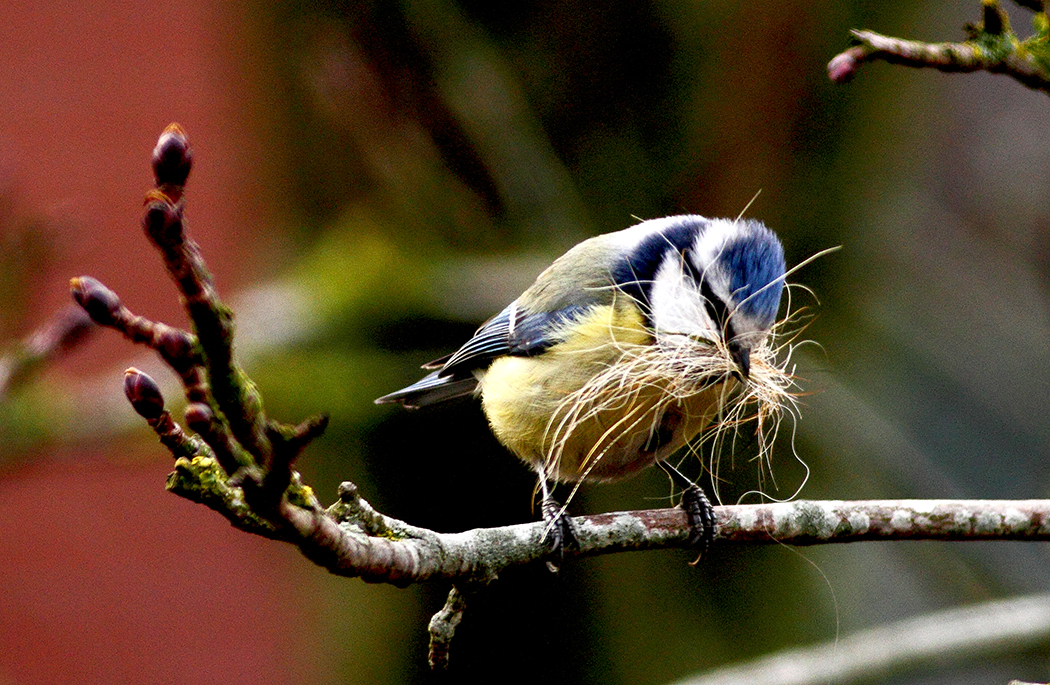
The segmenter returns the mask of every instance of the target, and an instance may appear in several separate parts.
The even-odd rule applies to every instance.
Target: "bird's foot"
[[[717,523],[713,507],[701,488],[697,484],[692,484],[683,491],[681,506],[686,513],[690,529],[690,535],[688,541],[689,547],[698,553],[697,561],[707,555],[717,534]]]
[[[541,500],[541,509],[545,526],[544,542],[548,545],[549,551],[546,563],[549,570],[553,573],[557,573],[562,562],[566,551],[578,549],[579,545],[575,529],[571,518],[559,503],[551,497],[547,496]]]
[[[708,553],[717,534],[717,522],[713,507],[701,488],[687,478],[683,474],[670,464],[664,461],[656,462],[668,475],[674,484],[683,489],[681,506],[685,510],[690,530],[688,546],[698,553],[696,563]]]

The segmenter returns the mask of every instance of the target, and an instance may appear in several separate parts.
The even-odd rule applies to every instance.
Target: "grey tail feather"
[[[409,386],[374,400],[376,404],[398,403],[408,408],[418,408],[428,406],[456,398],[472,394],[478,386],[478,380],[472,376],[466,378],[450,376],[440,377],[436,371]]]

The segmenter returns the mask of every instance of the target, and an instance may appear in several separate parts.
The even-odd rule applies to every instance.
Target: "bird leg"
[[[577,536],[571,519],[556,500],[551,496],[546,475],[543,471],[539,471],[538,476],[541,499],[541,510],[545,528],[544,542],[548,545],[550,551],[547,563],[548,569],[555,574],[564,558],[565,551],[578,548]]]
[[[665,461],[657,461],[658,466],[671,478],[673,483],[683,489],[681,506],[685,510],[690,528],[689,547],[697,551],[701,557],[707,554],[717,533],[717,525],[714,510],[710,502],[700,487],[687,478],[673,466]]]

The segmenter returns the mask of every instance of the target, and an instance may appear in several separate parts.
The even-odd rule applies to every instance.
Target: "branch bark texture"
[[[252,518],[243,497],[230,493],[236,490],[209,473],[211,459],[179,460],[168,488],[218,510],[238,526],[269,537],[279,537],[299,546],[304,555],[335,574],[400,585],[436,579],[484,584],[496,578],[504,568],[543,560],[550,551],[543,540],[544,524],[538,522],[444,534],[411,525],[379,513],[363,500],[352,482],[341,485],[340,500],[326,511],[304,508],[286,502],[282,505],[280,534],[259,526],[258,519]],[[715,507],[719,530],[714,549],[724,545],[809,545],[884,540],[1011,540],[1050,541],[1050,500],[917,500],[801,501],[796,502]],[[565,556],[595,556],[621,552],[687,547],[690,530],[682,508],[607,513],[573,518],[580,546]]]
[[[775,544],[808,545],[883,540],[1050,540],[1050,500],[874,500],[870,501],[800,501],[785,503],[715,507],[720,532],[714,546]],[[451,581],[493,579],[504,568],[543,559],[548,550],[542,539],[544,527],[541,522],[467,531],[455,534],[438,534],[387,519],[388,525],[404,534],[400,539],[389,537],[364,538],[343,523],[337,524],[339,530],[302,518],[300,546],[321,544],[340,560],[334,572],[398,584],[440,577]],[[580,549],[566,556],[594,556],[628,551],[686,547],[690,531],[684,510],[676,508],[609,513],[574,518]]]

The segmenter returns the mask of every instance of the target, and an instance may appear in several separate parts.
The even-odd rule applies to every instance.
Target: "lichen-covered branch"
[[[1018,540],[1041,541],[1050,540],[1050,500],[864,500],[858,501],[800,501],[770,504],[715,507],[719,520],[721,544],[761,544],[774,542],[795,545],[806,545],[883,540]]]
[[[275,537],[288,526],[281,516],[281,502],[287,500],[312,512],[321,510],[310,488],[303,486],[292,465],[296,457],[327,426],[327,417],[313,417],[294,427],[267,418],[258,389],[235,361],[233,314],[220,299],[198,246],[185,232],[183,217],[185,206],[184,186],[192,169],[192,152],[184,131],[175,123],[163,131],[153,152],[152,161],[156,184],[147,194],[142,224],[147,236],[160,253],[193,325],[192,333],[132,314],[111,289],[89,276],[71,279],[71,291],[75,300],[96,324],[117,330],[131,341],[153,348],[180,377],[187,397],[186,423],[198,434],[188,439],[168,414],[153,380],[136,370],[128,370],[124,388],[135,409],[146,419],[177,458],[208,466],[197,474],[210,473],[215,477],[201,481],[214,484],[219,481],[230,490],[219,493],[200,488],[184,489],[181,494],[199,501],[207,499],[238,525]]]
[[[1050,23],[1040,1],[1017,3],[1036,11],[1033,21],[1034,34],[1022,41],[1011,29],[1008,17],[996,0],[986,0],[982,5],[983,17],[980,23],[967,27],[969,37],[967,41],[930,43],[887,36],[868,30],[851,31],[854,46],[834,57],[827,66],[830,79],[839,83],[850,80],[863,63],[878,60],[909,67],[932,68],[945,72],[967,72],[982,71],[1008,75],[1028,87],[1050,94]]]
[[[489,582],[507,567],[543,560],[549,551],[543,540],[544,524],[539,522],[445,534],[419,528],[375,512],[350,482],[340,486],[340,500],[322,514],[294,508],[284,514],[296,532],[296,542],[307,556],[336,574],[401,585],[438,578],[456,582]],[[715,507],[720,532],[715,546],[781,544],[808,545],[883,540],[939,540],[943,541],[1004,540],[1050,541],[1050,500],[875,500],[871,501],[811,501]],[[685,513],[679,508],[608,513],[573,518],[580,546],[565,556],[594,556],[622,552],[686,547],[690,532]],[[199,493],[209,490],[192,472],[189,464],[180,459],[175,468],[183,473],[175,490]],[[213,506],[224,498],[218,494],[197,500]]]

